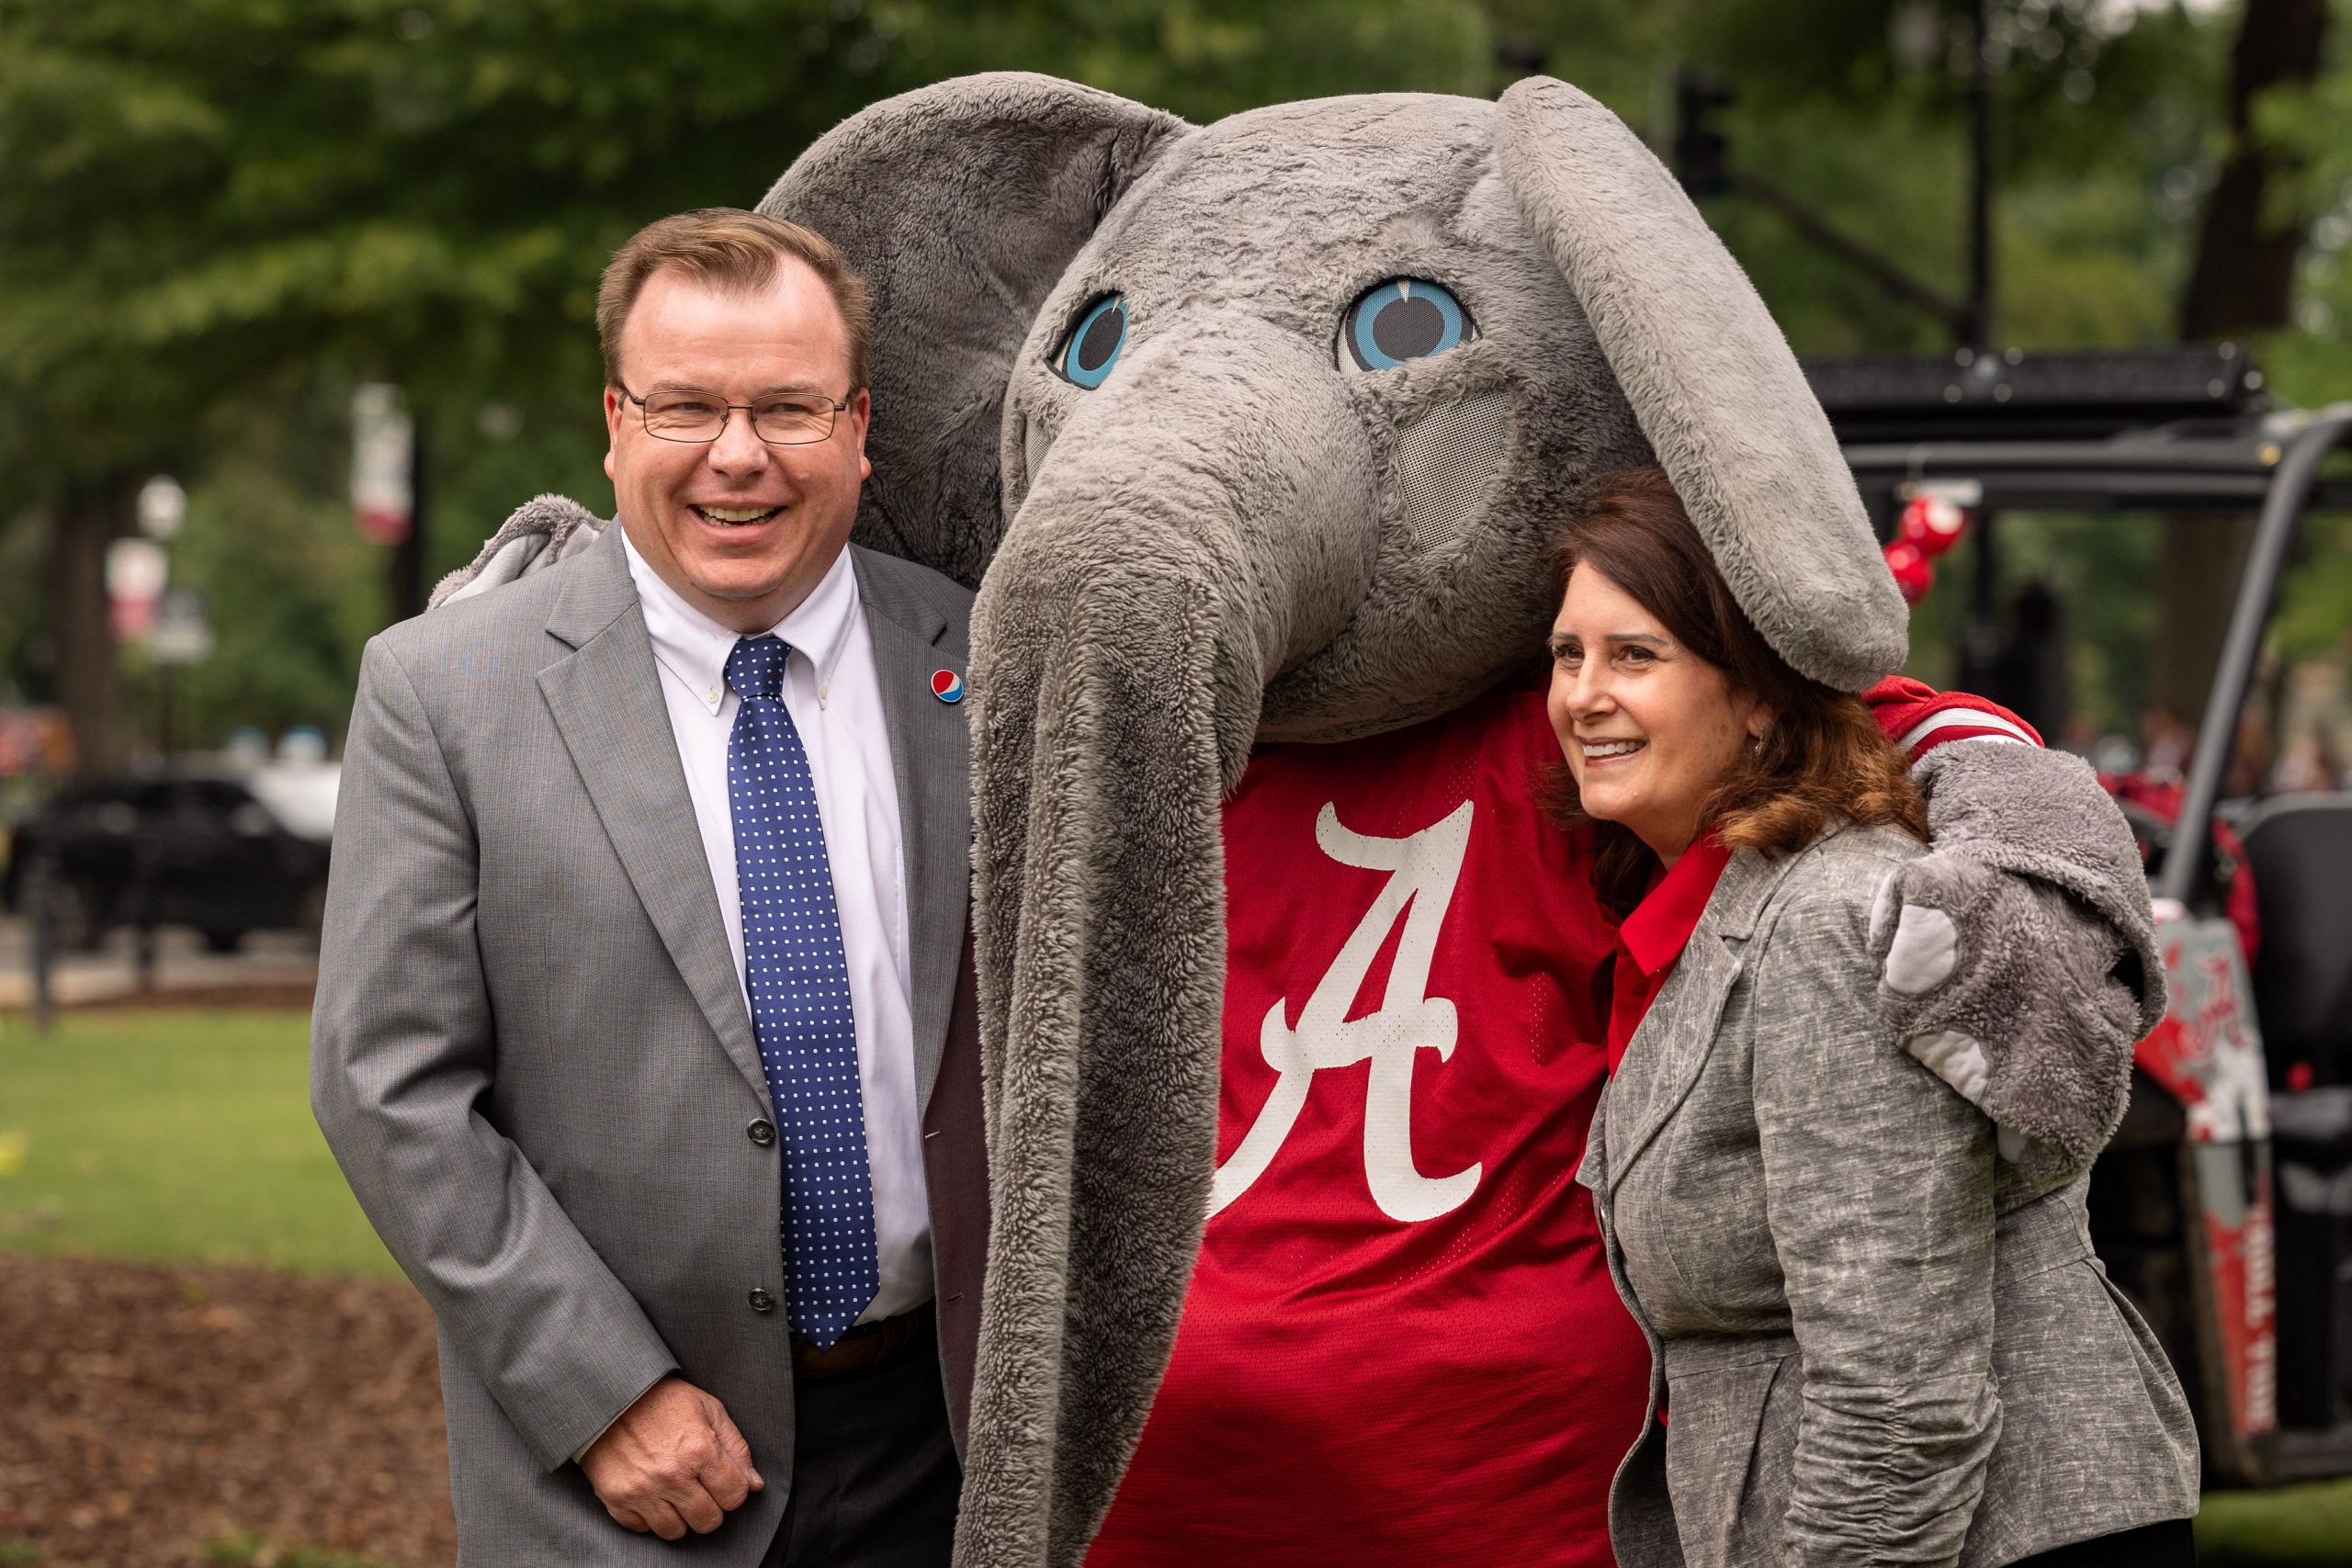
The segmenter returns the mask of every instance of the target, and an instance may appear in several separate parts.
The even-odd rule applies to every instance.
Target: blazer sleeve
[[[393,1256],[432,1306],[444,1335],[550,1471],[565,1462],[676,1362],[636,1301],[583,1238],[522,1154],[486,1116],[496,1055],[493,1022],[475,931],[478,851],[472,826],[413,683],[380,637],[368,645],[343,765],[312,1029],[311,1074],[313,1111],[363,1210]]]
[[[2001,1422],[1992,1369],[1995,1226],[1992,1124],[1905,1051],[1878,1016],[1867,936],[1868,902],[1884,864],[1846,863],[1792,894],[1760,942],[1754,979],[1753,1091],[1767,1213],[1804,1370],[1803,1403],[1783,1540],[1789,1564],[1952,1564],[1961,1553]]]

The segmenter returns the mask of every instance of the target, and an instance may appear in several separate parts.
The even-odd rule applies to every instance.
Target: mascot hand
[[[1911,1053],[1997,1123],[2001,1153],[2031,1179],[2055,1179],[2086,1168],[2112,1134],[2128,1098],[2132,1043],[2164,1016],[2164,988],[2145,880],[2128,829],[2086,764],[2072,756],[2005,741],[1952,742],[1932,751],[1914,770],[1929,800],[1933,850],[1891,874],[1872,911],[1871,951],[1882,965],[1881,1010]]]
[[[550,567],[581,552],[598,538],[605,524],[582,505],[567,498],[550,493],[539,495],[517,509],[479,551],[472,561],[445,576],[430,595],[429,608],[487,592],[529,572]]]

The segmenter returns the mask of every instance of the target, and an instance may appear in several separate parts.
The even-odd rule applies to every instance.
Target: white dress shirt
[[[844,549],[809,596],[770,631],[790,647],[781,695],[805,750],[826,843],[851,993],[874,1205],[880,1286],[861,1322],[905,1313],[933,1295],[932,1247],[913,1061],[907,901],[899,799],[872,643],[849,552]],[[745,958],[728,773],[728,748],[740,702],[722,674],[740,636],[688,604],[649,567],[624,533],[628,568],[640,599],[681,761],[741,985]]]

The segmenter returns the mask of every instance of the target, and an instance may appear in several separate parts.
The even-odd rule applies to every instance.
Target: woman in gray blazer
[[[1798,677],[1749,626],[1662,473],[1653,468],[1604,494],[1562,539],[1550,711],[1566,759],[1555,803],[1563,816],[1600,825],[1602,890],[1628,913],[1615,971],[1611,1077],[1577,1179],[1593,1190],[1616,1283],[1653,1347],[1652,1414],[1611,1490],[1611,1542],[1623,1568],[1797,1564],[2192,1563],[2199,1461],[2190,1415],[2162,1350],[2092,1254],[2084,1217],[2085,1175],[2029,1180],[1997,1156],[1994,1124],[1914,1056],[1879,1017],[1870,937],[1873,898],[1895,864],[1921,852],[1925,814],[1902,766],[1858,699]]]

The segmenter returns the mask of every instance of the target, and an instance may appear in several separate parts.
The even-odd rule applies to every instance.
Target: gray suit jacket
[[[756,1563],[786,1503],[796,1427],[786,1314],[750,1304],[755,1289],[782,1299],[778,1151],[746,1130],[774,1113],[616,526],[579,558],[390,629],[368,644],[346,747],[312,1040],[313,1109],[364,1210],[437,1316],[463,1563]],[[968,592],[928,570],[857,549],[854,563],[871,630],[897,773],[908,879],[913,1029],[951,1410],[959,1423],[968,1401],[987,1203],[967,931],[969,808],[965,711],[932,695],[933,670],[965,671]],[[568,1457],[672,1369],[724,1402],[769,1483],[713,1535],[673,1545],[615,1525]]]
[[[2031,1185],[1996,1157],[1993,1124],[1911,1056],[1879,1021],[1866,934],[1873,897],[1889,872],[1920,847],[1893,829],[1845,829],[1781,860],[1736,854],[1605,1094],[1577,1179],[1595,1191],[1615,1281],[1652,1343],[1652,1419],[1618,1473],[1611,1499],[1611,1540],[1623,1568],[1923,1563],[1993,1568],[2052,1546],[2196,1511],[2199,1459],[2188,1410],[2162,1350],[2093,1256],[2084,1219],[2084,1179]]]

